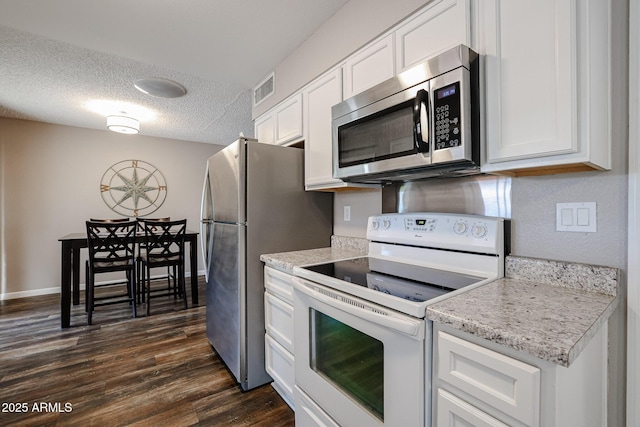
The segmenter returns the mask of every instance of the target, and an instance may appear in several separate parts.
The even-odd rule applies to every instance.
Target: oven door
[[[424,320],[408,316],[296,277],[294,281],[294,313],[295,383],[326,414],[338,424],[344,427],[377,426],[423,426],[425,421],[425,402],[429,402],[429,396],[424,385],[430,386],[429,371],[424,368],[429,365],[425,359],[425,341],[428,330]]]

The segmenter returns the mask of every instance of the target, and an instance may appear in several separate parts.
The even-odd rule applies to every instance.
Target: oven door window
[[[388,109],[370,115],[341,126],[338,129],[339,167],[345,167],[373,162],[417,153],[413,132],[414,124],[413,112],[414,108],[414,101],[413,99]]]
[[[380,419],[384,421],[384,347],[382,342],[314,309],[310,309],[311,339],[310,345],[311,357],[311,368],[344,392]]]

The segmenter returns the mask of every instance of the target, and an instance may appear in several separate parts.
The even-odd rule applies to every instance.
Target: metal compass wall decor
[[[154,212],[164,203],[167,192],[167,186],[163,174],[155,166],[140,160],[125,160],[108,167],[101,179],[100,189],[103,200],[114,212],[126,216],[142,217]]]

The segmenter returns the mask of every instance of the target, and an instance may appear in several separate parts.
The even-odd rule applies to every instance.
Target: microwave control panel
[[[460,82],[459,81],[434,90],[434,110],[435,150],[446,149],[462,146],[461,110],[460,105],[461,103]]]

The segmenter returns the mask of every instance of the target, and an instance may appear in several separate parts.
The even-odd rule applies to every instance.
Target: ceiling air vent
[[[257,85],[254,89],[253,103],[254,107],[258,105],[274,93],[274,73],[272,72],[267,78]]]

